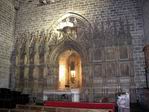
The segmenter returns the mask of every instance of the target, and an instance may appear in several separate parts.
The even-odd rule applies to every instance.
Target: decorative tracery
[[[115,84],[119,87],[114,90],[119,92],[121,87],[119,79],[121,75],[128,76],[133,74],[130,68],[132,65],[132,57],[131,50],[132,38],[130,32],[130,26],[127,19],[122,20],[122,19],[102,21],[102,22],[95,21],[92,25],[88,23],[88,21],[81,17],[77,15],[71,13],[67,16],[64,16],[48,29],[43,30],[34,32],[30,32],[23,33],[16,38],[15,49],[16,53],[15,54],[16,61],[15,65],[16,69],[16,87],[22,91],[27,90],[34,91],[38,88],[41,93],[43,88],[49,87],[53,89],[57,88],[52,86],[57,83],[58,66],[56,63],[57,58],[64,50],[68,50],[70,48],[77,51],[87,59],[88,63],[83,63],[83,69],[82,74],[86,74],[82,76],[82,86],[87,89],[83,90],[92,94],[95,84],[102,86],[99,90],[100,90],[101,94],[107,94],[108,88],[104,88],[108,85],[104,84],[110,80],[111,86],[113,82]],[[111,77],[116,77],[117,81],[112,82]],[[72,82],[75,79],[71,78]],[[23,80],[26,80],[26,84]],[[98,81],[95,79],[98,78]],[[46,87],[42,86],[46,85]]]

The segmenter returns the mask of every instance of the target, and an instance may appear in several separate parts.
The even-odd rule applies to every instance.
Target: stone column
[[[80,93],[80,100],[90,102],[94,101],[93,100],[93,89],[92,80],[93,82],[91,71],[91,65],[88,63],[84,64],[83,63],[82,70],[82,87]]]
[[[145,71],[146,81],[146,85],[147,89],[149,86],[149,45],[146,45],[143,50],[144,51],[145,59]]]

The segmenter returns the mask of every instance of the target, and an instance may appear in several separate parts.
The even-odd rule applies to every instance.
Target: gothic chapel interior
[[[0,88],[7,88],[12,90],[19,91],[25,94],[29,94],[31,98],[35,98],[41,101],[43,97],[49,100],[59,100],[51,96],[60,92],[67,93],[73,91],[79,93],[79,102],[100,102],[99,99],[106,97],[113,100],[118,93],[128,92],[130,96],[130,102],[137,102],[140,91],[147,92],[149,84],[149,37],[149,0],[0,0]],[[148,97],[143,94],[145,99]],[[49,96],[44,96],[48,94],[52,94]]]

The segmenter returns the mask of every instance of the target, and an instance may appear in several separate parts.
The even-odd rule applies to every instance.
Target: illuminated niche
[[[80,56],[76,51],[72,50],[68,50],[64,52],[59,56],[59,89],[65,89],[80,88],[82,83],[82,74],[81,61]]]

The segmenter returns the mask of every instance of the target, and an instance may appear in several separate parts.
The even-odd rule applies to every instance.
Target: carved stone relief
[[[34,35],[32,34],[31,34],[29,46],[29,64],[34,64],[34,60],[35,52],[35,46],[36,40]]]
[[[93,23],[93,27],[85,22],[81,19],[74,16],[69,16],[64,18],[49,29],[26,34],[25,36],[21,35],[16,40],[16,63],[15,61],[16,69],[16,82],[20,82],[16,84],[17,89],[19,84],[23,82],[22,87],[23,89],[24,83],[22,80],[26,79],[25,83],[26,87],[30,93],[34,93],[38,92],[39,93],[43,91],[43,89],[57,89],[58,83],[58,56],[63,52],[68,49],[72,49],[80,53],[82,64],[82,94],[82,98],[88,100],[92,100],[84,97],[89,95],[93,96],[94,91],[98,85],[99,89],[100,95],[104,95],[108,94],[109,89],[106,87],[110,87],[113,84],[118,85],[117,76],[129,76],[134,73],[130,71],[131,67],[130,59],[132,58],[131,47],[132,42],[132,38],[130,34],[129,24],[126,19],[123,23],[122,19],[116,20],[109,20],[101,22],[96,21]],[[63,23],[64,27],[58,27]],[[110,81],[111,85],[105,85]],[[116,76],[116,81],[112,78]],[[69,22],[71,26],[67,26]],[[110,91],[116,91],[115,89]],[[87,58],[90,56],[92,58]],[[107,79],[110,77],[111,79]]]
[[[93,90],[97,95],[101,94],[105,96],[105,95],[109,95],[109,91],[111,95],[112,94],[114,94],[116,92],[120,92],[122,87],[122,85],[134,85],[134,82],[131,82],[131,80],[128,81],[127,84],[122,83],[123,77],[132,78],[130,77],[134,74],[133,71],[132,57],[133,59],[132,50],[132,38],[130,32],[129,23],[127,19],[127,18],[122,20],[121,18],[117,20],[109,20],[101,22],[96,21],[93,23],[94,25],[93,29],[94,33],[93,40],[93,47],[92,52],[93,50],[92,56],[93,62],[96,63],[96,66],[94,66],[94,80],[93,79],[94,84],[93,85],[94,89]],[[101,71],[101,67],[102,65],[102,69]],[[95,77],[95,76],[99,76],[97,77]],[[98,88],[101,87],[101,89]],[[110,76],[110,80],[109,78]]]
[[[118,65],[117,63],[112,63],[114,62],[110,63],[110,61],[106,66],[106,76],[109,77],[116,76],[117,75],[117,71]]]
[[[101,61],[103,58],[103,49],[101,48],[95,48],[94,51],[94,60],[96,60],[97,62],[97,60]]]
[[[121,76],[129,76],[130,74],[130,64],[128,63],[120,63],[120,70]]]
[[[103,64],[100,64],[96,65],[98,64],[94,65],[94,78],[98,78],[102,76],[104,71],[103,72],[102,65]]]
[[[128,53],[128,48],[126,47],[120,47],[119,50],[120,55],[120,59],[128,59],[129,58]]]
[[[105,50],[105,54],[106,60],[115,60],[119,57],[117,55],[118,51],[117,53],[117,48],[113,47],[106,47]]]

